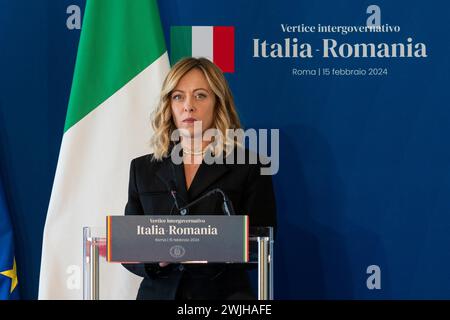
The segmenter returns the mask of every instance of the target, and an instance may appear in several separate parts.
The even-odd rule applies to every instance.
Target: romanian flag
[[[170,60],[172,65],[184,57],[203,57],[207,58],[213,62],[225,73],[234,73],[234,26],[172,26],[170,33],[170,41],[171,45]]]
[[[13,235],[12,226],[10,220],[9,214],[7,209],[5,196],[2,184],[0,180],[0,300],[19,299],[18,284],[16,263],[14,254]]]

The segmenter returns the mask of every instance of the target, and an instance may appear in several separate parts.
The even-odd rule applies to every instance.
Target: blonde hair
[[[241,144],[235,139],[229,137],[229,129],[237,129],[241,128],[239,118],[235,106],[233,96],[226,80],[221,70],[212,62],[205,58],[195,58],[189,57],[178,61],[170,70],[163,83],[159,101],[157,106],[153,113],[151,122],[154,132],[149,144],[153,150],[153,156],[154,160],[159,160],[169,155],[172,133],[176,128],[175,123],[172,117],[171,106],[171,95],[181,78],[191,70],[196,68],[202,71],[216,97],[216,104],[214,108],[213,124],[212,127],[218,130],[222,136],[222,143],[217,143],[214,147],[214,152],[216,156],[222,154],[223,150],[227,156],[233,149],[236,144]]]

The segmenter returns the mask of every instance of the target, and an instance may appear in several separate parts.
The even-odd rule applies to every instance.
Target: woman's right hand
[[[159,262],[159,267],[165,267],[171,263],[165,262]]]

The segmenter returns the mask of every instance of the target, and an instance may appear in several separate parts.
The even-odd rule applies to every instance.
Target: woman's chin
[[[200,132],[194,131],[194,127],[192,126],[184,126],[178,129],[180,129],[180,134],[182,137],[189,138],[193,138],[199,136],[201,136],[201,130]]]
[[[203,128],[196,126],[195,128],[193,124],[187,123],[189,124],[184,124],[178,128],[180,130],[180,134],[182,137],[189,138],[199,138],[203,137],[203,134],[205,130],[202,130]]]

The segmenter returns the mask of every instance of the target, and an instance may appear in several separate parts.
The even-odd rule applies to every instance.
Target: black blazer
[[[161,161],[156,162],[150,154],[131,160],[128,201],[125,210],[125,215],[179,214],[175,208],[173,198],[169,192],[171,182],[175,184],[180,208],[215,188],[220,188],[225,192],[233,204],[236,214],[248,214],[250,226],[276,226],[276,209],[271,176],[260,175],[261,164],[215,164],[209,165],[204,162],[200,165],[188,191],[186,185],[183,164],[174,165],[169,156]],[[240,298],[252,295],[250,284],[245,267],[240,264],[206,264],[188,265],[172,264],[162,268],[156,263],[152,264],[123,264],[128,270],[144,278],[139,289],[137,299],[215,299]],[[204,214],[222,214],[222,198],[218,195],[203,200],[189,209],[189,215]]]

